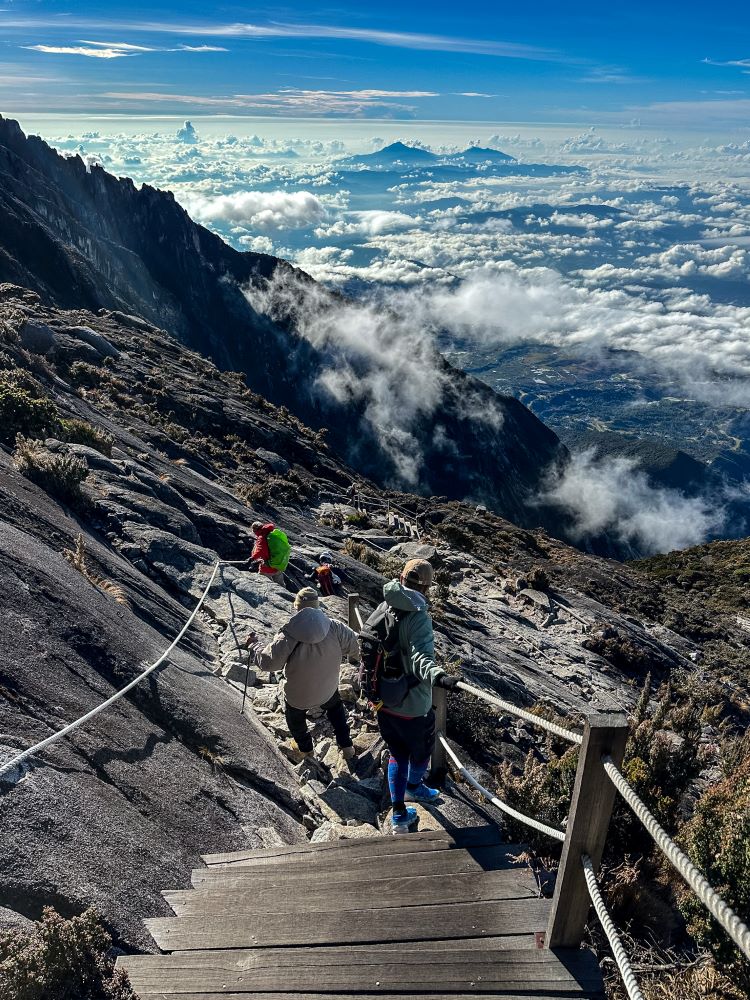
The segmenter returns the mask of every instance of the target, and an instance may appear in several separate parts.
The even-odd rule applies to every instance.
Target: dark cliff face
[[[114,309],[141,316],[225,369],[244,372],[252,389],[287,408],[313,427],[329,427],[329,443],[359,470],[381,484],[399,485],[399,466],[383,437],[392,429],[371,423],[365,401],[336,401],[319,389],[319,377],[340,363],[337,353],[299,336],[293,315],[270,317],[253,308],[243,290],[262,289],[280,275],[293,278],[303,309],[311,279],[284,261],[267,255],[237,252],[212,233],[192,221],[170,193],[136,186],[78,158],[63,158],[37,137],[25,137],[17,123],[0,117],[0,279],[34,289],[50,303],[65,308]],[[419,480],[410,486],[424,493],[479,500],[524,525],[544,524],[556,532],[556,517],[531,502],[550,466],[564,461],[567,453],[553,432],[514,399],[501,396],[435,357],[434,366],[443,373],[444,390],[432,410],[407,428],[421,456]],[[477,413],[496,413],[496,420],[476,420]],[[399,436],[398,413],[393,417],[393,434]]]

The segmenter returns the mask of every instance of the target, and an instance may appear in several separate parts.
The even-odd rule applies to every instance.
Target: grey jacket
[[[432,685],[445,671],[435,664],[434,641],[432,623],[425,601],[421,594],[406,588],[396,579],[384,586],[384,599],[389,606],[398,610],[414,612],[402,617],[399,632],[399,639],[406,671],[418,677],[420,682],[411,689],[402,703],[393,713],[408,717],[425,716],[432,708]]]
[[[338,687],[340,666],[344,657],[359,658],[358,635],[345,625],[329,618],[320,608],[304,608],[297,612],[265,648],[256,647],[253,652],[256,665],[261,669],[271,671],[284,670],[283,690],[286,700],[292,707],[304,710],[321,706],[333,696]]]

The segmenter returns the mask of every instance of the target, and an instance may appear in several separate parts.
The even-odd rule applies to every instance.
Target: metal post
[[[602,765],[602,756],[609,754],[619,768],[623,758],[628,732],[627,718],[620,712],[606,712],[590,716],[586,722],[564,843],[546,936],[547,948],[580,947],[589,911],[590,901],[581,860],[583,854],[589,855],[597,872],[601,861],[616,792]]]
[[[432,754],[431,761],[430,783],[434,786],[443,786],[447,771],[447,762],[445,750],[440,742],[436,739]],[[433,687],[432,694],[433,708],[435,712],[436,729],[437,733],[442,733],[447,739],[447,689],[440,687]]]
[[[359,633],[360,629],[356,611],[358,607],[360,597],[359,593],[350,593],[348,596],[348,624],[351,629]]]

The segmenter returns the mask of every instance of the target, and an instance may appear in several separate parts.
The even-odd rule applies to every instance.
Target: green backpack
[[[267,540],[270,556],[268,563],[273,569],[283,572],[287,568],[290,558],[291,547],[286,534],[277,527],[267,535]]]

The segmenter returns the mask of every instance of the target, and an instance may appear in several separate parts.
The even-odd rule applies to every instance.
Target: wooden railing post
[[[443,786],[447,772],[447,756],[444,748],[436,737],[431,760],[431,769],[429,781],[434,786]],[[433,687],[432,698],[436,724],[436,733],[447,737],[447,689],[440,687]]]
[[[348,623],[350,628],[358,633],[360,632],[360,628],[357,613],[360,597],[359,593],[350,593],[348,596]]]
[[[618,767],[622,762],[628,733],[627,717],[618,711],[591,715],[586,722],[562,853],[545,941],[547,948],[580,947],[590,907],[590,901],[581,861],[582,854],[589,854],[597,872],[601,861],[616,792],[602,765],[602,755],[609,754]]]

